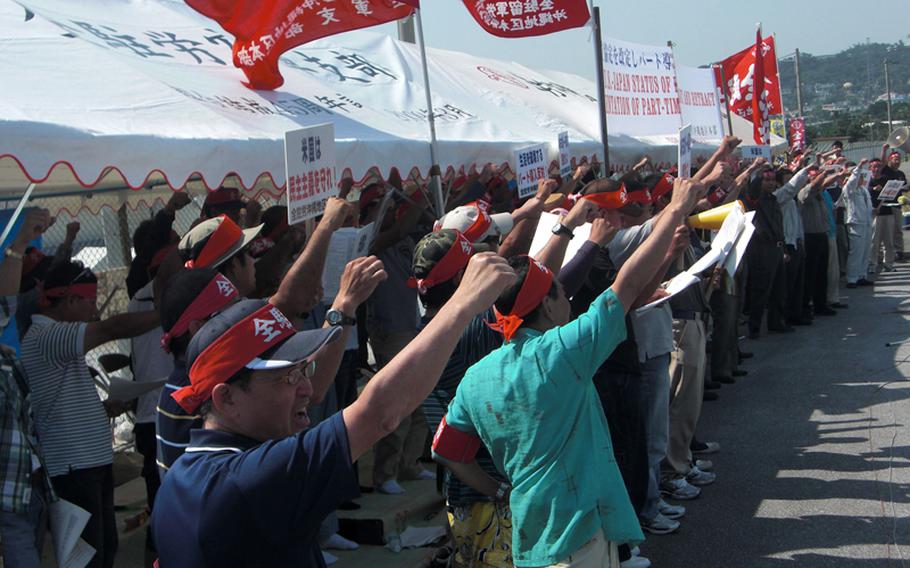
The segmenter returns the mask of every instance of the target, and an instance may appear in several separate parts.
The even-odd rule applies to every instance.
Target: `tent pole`
[[[603,51],[601,27],[600,12],[600,7],[593,7],[592,23],[594,35],[595,53],[596,72],[598,95],[599,120],[600,126],[604,168],[603,177],[609,176],[610,166],[608,132],[605,97],[605,86],[603,62]]]
[[[417,38],[421,59],[427,108],[428,122],[430,133],[430,153],[431,157],[430,180],[430,188],[436,202],[435,207],[438,218],[445,214],[445,204],[442,191],[440,168],[438,162],[438,151],[434,113],[430,88],[426,50],[420,9],[414,9],[414,15],[416,23]]]
[[[30,183],[26,191],[21,198],[17,206],[2,233],[0,236],[0,244],[5,243],[23,210],[25,205],[31,196],[36,186],[36,183]]]

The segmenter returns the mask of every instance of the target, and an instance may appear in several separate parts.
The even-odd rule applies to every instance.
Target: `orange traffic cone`
[[[738,200],[691,216],[690,215],[687,222],[690,227],[698,229],[719,230],[727,216],[730,212],[737,208],[744,210],[742,202]]]

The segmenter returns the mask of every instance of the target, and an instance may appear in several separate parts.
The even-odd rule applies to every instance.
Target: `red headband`
[[[408,287],[417,289],[421,295],[425,295],[428,289],[451,279],[461,270],[466,267],[475,251],[471,242],[461,233],[456,230],[456,240],[439,262],[438,261],[425,278],[419,279],[413,276],[407,280]]]
[[[476,201],[468,205],[473,205],[477,211],[477,217],[470,227],[469,227],[462,233],[471,243],[479,241],[484,235],[492,224],[492,220],[488,212],[489,204],[483,201]]]
[[[896,150],[892,150],[889,154],[889,158],[890,158],[896,155],[896,156],[900,157],[901,156],[900,152]]]
[[[497,322],[487,325],[492,329],[501,333],[505,341],[509,342],[525,320],[521,319],[538,307],[551,288],[553,276],[552,272],[538,261],[529,257],[529,266],[527,274],[509,314],[504,316],[494,306],[494,312]]]
[[[153,256],[149,265],[149,270],[157,268],[162,264],[169,254],[178,248],[178,243],[172,243],[161,249]]]
[[[98,287],[97,283],[80,283],[61,287],[57,287],[44,290],[39,301],[40,307],[45,308],[50,307],[50,298],[62,298],[68,296],[77,296],[89,300],[93,300],[97,298],[97,291]]]
[[[668,193],[673,190],[674,177],[667,173],[662,175],[651,191],[652,200],[655,202]]]
[[[252,360],[296,333],[294,326],[278,308],[266,303],[262,308],[251,314],[231,327],[200,353],[189,370],[191,384],[176,391],[171,395],[186,412],[193,413],[204,402],[210,398],[213,390],[216,386],[225,382],[246,366]]]
[[[231,282],[219,272],[185,310],[171,329],[161,336],[161,348],[170,353],[170,341],[187,333],[191,322],[208,318],[228,305],[239,295],[237,290]]]
[[[621,208],[629,203],[629,196],[624,185],[619,190],[606,192],[588,194],[581,198],[592,201],[601,209],[617,209]]]
[[[209,267],[213,264],[222,256],[226,253],[242,239],[243,235],[242,229],[225,215],[220,215],[221,222],[209,238],[196,258],[185,263],[185,267],[190,269],[197,268],[205,268]]]
[[[651,193],[646,189],[643,189],[635,191],[629,192],[627,197],[629,202],[637,203],[645,205],[650,205],[652,201]]]

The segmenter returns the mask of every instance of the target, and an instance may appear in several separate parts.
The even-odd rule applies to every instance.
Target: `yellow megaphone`
[[[690,227],[698,229],[719,230],[727,216],[733,210],[738,207],[744,208],[741,200],[738,200],[688,217],[687,223]]]

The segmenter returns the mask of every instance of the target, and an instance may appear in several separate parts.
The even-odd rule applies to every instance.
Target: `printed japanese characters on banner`
[[[884,186],[879,195],[879,199],[884,202],[887,201],[889,202],[894,201],[902,189],[906,186],[906,182],[899,180],[889,180]]]
[[[465,6],[480,26],[487,32],[500,37],[515,38],[548,34],[585,25],[589,21],[590,16],[586,0],[464,0]]]
[[[607,115],[611,134],[623,134],[633,136],[675,136],[680,126],[681,117],[674,58],[671,48],[642,45],[604,37],[603,44],[605,99]]]
[[[560,168],[560,176],[565,179],[572,173],[571,158],[569,150],[569,139],[568,132],[561,132],[558,137],[559,160]]]
[[[764,158],[770,165],[772,158],[772,153],[770,145],[742,145],[740,147],[742,152],[742,156],[744,160],[752,161],[758,158]]]
[[[714,73],[711,69],[701,69],[679,65],[676,67],[678,82],[678,90],[682,123],[692,125],[692,138],[698,142],[707,143],[716,142],[722,139],[724,135],[723,124]]]
[[[335,151],[334,124],[328,123],[292,131],[285,132],[285,152],[287,183],[288,215],[288,224],[295,224],[316,217],[324,211],[327,199],[337,193],[335,177]]]
[[[539,180],[548,178],[548,168],[547,143],[526,147],[515,152],[516,180],[519,198],[524,198],[535,194]]]
[[[233,47],[233,64],[245,72],[250,88],[271,90],[280,87],[284,81],[278,68],[278,60],[282,53],[310,41],[331,35],[372,26],[406,17],[413,11],[412,7],[394,0],[280,0],[264,9],[261,0],[237,0],[229,2],[218,0],[185,0],[189,6],[216,21],[228,32],[235,36]]]
[[[692,147],[693,141],[691,125],[687,125],[679,129],[678,162],[678,170],[680,178],[685,179],[691,177],[692,159]]]
[[[800,152],[804,150],[806,145],[805,132],[805,119],[801,117],[799,118],[793,118],[789,120],[789,133],[790,147],[791,151]]]
[[[754,82],[756,68],[755,43],[722,61],[719,66],[723,67],[727,84],[721,89],[723,97],[728,97],[731,111],[751,121],[753,116]],[[761,58],[763,74],[764,93],[767,98],[767,112],[768,116],[783,114],[780,87],[777,75],[770,71],[776,68],[776,58],[775,43],[772,35],[761,40]],[[721,75],[719,67],[715,67],[717,84],[722,85]]]

